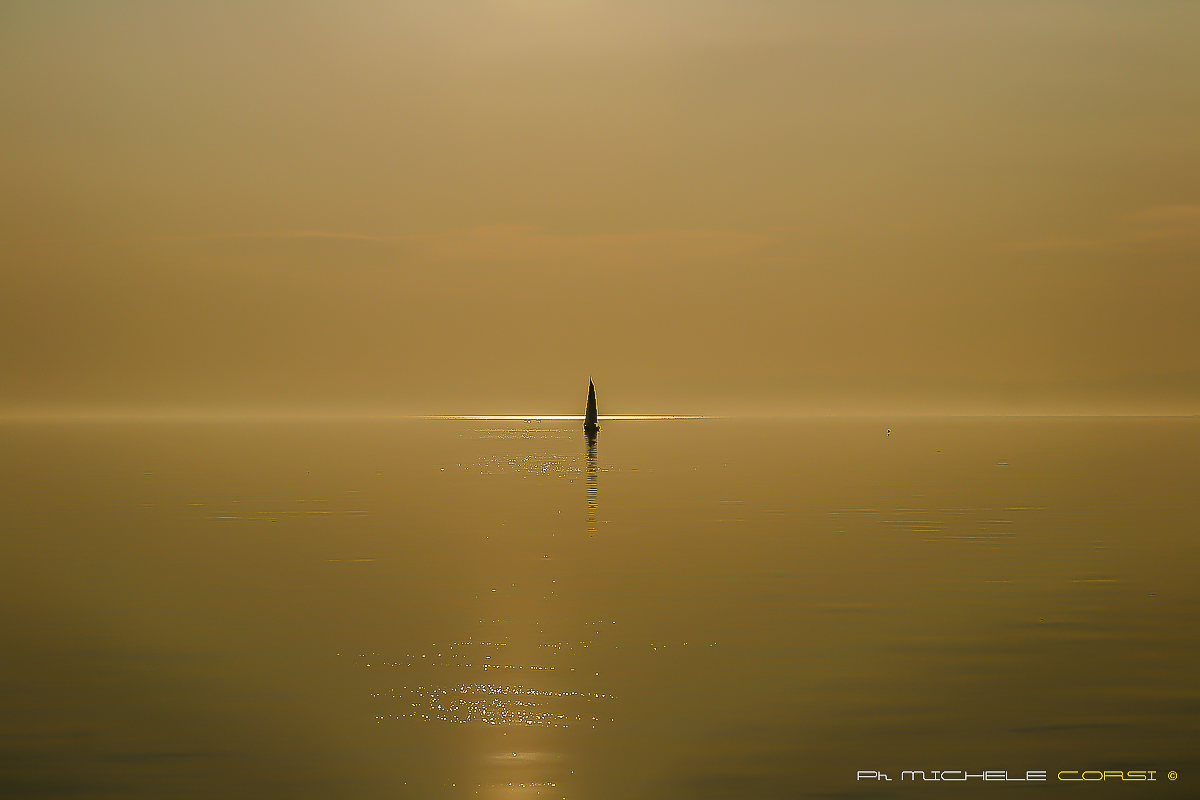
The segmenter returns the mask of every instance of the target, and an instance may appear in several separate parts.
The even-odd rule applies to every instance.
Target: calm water
[[[1200,419],[822,419],[787,421],[689,420],[608,422],[592,454],[576,422],[424,420],[298,423],[11,424],[1,427],[4,549],[0,577],[0,793],[6,796],[394,798],[638,798],[1196,796],[1200,791],[1200,639]],[[1045,786],[972,782],[919,787],[897,780],[904,769],[1050,771]],[[1057,783],[1058,770],[1158,770],[1158,781],[1120,786]],[[892,783],[855,781],[858,769],[889,772]]]

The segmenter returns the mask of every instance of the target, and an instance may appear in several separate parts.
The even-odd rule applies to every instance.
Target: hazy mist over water
[[[218,413],[578,414],[578,387],[594,377],[615,413],[1015,413],[1192,414],[1200,411],[1200,64],[1200,17],[1193,2],[914,1],[858,3],[674,1],[622,2],[27,2],[0,5],[0,415]]]
[[[549,798],[926,797],[931,789],[855,782],[859,769],[1009,770],[1155,769],[1160,777],[1143,796],[1190,797],[1197,772],[1196,638],[1200,423],[1192,419],[1009,419],[608,420],[592,448],[575,421],[437,420],[306,422],[5,423],[2,513],[7,553],[0,570],[4,684],[0,688],[0,779],[6,796]],[[1025,795],[1023,788],[974,782],[953,787],[953,797]]]

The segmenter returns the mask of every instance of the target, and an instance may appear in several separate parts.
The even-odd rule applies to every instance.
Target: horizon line
[[[411,414],[380,411],[314,411],[288,410],[275,412],[250,410],[228,411],[196,410],[99,410],[0,411],[0,423],[96,421],[126,422],[183,421],[247,421],[430,420],[533,422],[583,421],[586,416],[579,414]],[[721,419],[893,419],[980,418],[1144,418],[1183,419],[1200,417],[1200,412],[1155,413],[1141,412],[1012,412],[1006,413],[882,411],[856,412],[796,412],[742,412],[723,414],[619,414],[598,416],[600,421],[653,421]]]

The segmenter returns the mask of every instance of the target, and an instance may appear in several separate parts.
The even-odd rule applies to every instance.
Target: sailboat
[[[584,429],[587,434],[593,435],[599,430],[600,426],[598,422],[596,396],[594,383],[589,382],[589,391],[585,415],[584,425]]]

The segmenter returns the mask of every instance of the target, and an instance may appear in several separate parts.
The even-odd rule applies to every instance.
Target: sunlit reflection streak
[[[418,418],[423,419],[460,420],[495,421],[580,421],[584,420],[584,415],[542,415],[533,414],[529,415],[429,415]],[[597,419],[601,421],[666,420],[682,420],[709,419],[713,417],[697,415],[600,415]]]

